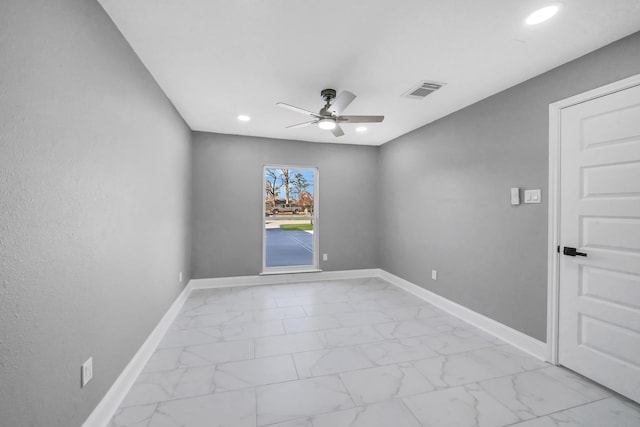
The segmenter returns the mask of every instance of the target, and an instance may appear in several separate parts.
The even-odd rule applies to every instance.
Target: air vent
[[[404,96],[409,98],[416,99],[422,99],[442,87],[445,83],[441,83],[429,81],[422,81],[405,93]]]

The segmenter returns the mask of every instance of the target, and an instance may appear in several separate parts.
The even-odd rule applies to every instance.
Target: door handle
[[[587,254],[583,252],[579,252],[573,247],[566,247],[566,245],[563,249],[563,254],[569,256],[574,256],[572,257],[579,256],[587,257]]]

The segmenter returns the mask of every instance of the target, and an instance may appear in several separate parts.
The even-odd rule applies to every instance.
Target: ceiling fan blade
[[[344,135],[344,133],[341,127],[336,123],[336,127],[333,129],[331,131],[335,137],[339,137]]]
[[[356,95],[348,91],[343,91],[340,95],[336,97],[331,105],[328,109],[329,112],[335,115],[340,115],[343,110],[356,98]]]
[[[312,120],[314,121],[310,121],[297,124],[288,126],[285,127],[287,128],[294,128],[303,127],[309,125],[318,123],[318,120]]]
[[[366,116],[341,116],[336,119],[341,122],[352,123],[372,123],[381,122],[384,120],[384,116]]]
[[[317,114],[304,109],[287,104],[285,103],[279,102],[275,105],[288,109],[292,111],[319,118],[321,116]]]

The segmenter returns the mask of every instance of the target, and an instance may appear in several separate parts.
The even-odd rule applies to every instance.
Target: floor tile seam
[[[341,323],[341,326],[337,327],[298,331],[288,332],[288,331],[283,334],[277,334],[280,335],[287,335],[299,333],[311,332],[328,331],[338,329],[362,327],[370,326],[375,328],[377,332],[376,326],[407,322],[411,320],[420,320],[418,319],[410,319],[401,321],[393,320],[389,321],[371,322],[348,325]],[[457,328],[451,331],[435,331],[431,333],[405,337],[394,337],[393,339],[413,338],[425,336],[437,336],[441,334],[447,334],[455,332],[468,331],[473,331],[473,325],[468,325],[471,327]],[[315,317],[325,317],[323,316],[309,316],[295,319],[312,319]],[[501,345],[509,345],[508,343],[498,344]],[[290,319],[282,319],[282,321]],[[326,317],[330,317],[328,314]],[[286,332],[286,325],[285,330]]]
[[[344,303],[348,303],[351,301],[347,300],[338,300],[336,301],[328,301],[320,303],[322,304],[329,304]],[[276,305],[276,307],[271,307],[276,309],[283,308],[290,308],[295,306],[299,306],[301,304],[295,304],[291,305]]]
[[[191,394],[186,396],[172,397],[168,399],[156,400],[146,403],[134,405],[125,406],[121,406],[117,409],[126,409],[146,406],[154,404],[155,405],[154,411],[160,405],[164,403],[191,399],[206,396],[218,396],[224,394],[237,393],[241,392],[245,392],[252,389],[256,389],[261,386],[249,386],[241,388],[221,391],[210,391],[205,393],[201,393]]]
[[[501,378],[512,377],[518,375],[527,373],[533,371],[525,371],[489,379],[486,379],[467,384],[477,384],[479,388],[489,394],[492,398],[496,400],[503,406],[519,418],[520,418],[515,412],[504,403],[502,401],[499,397],[483,386],[483,383]],[[587,404],[596,402],[612,396],[607,396],[596,398],[591,398],[573,389],[572,390],[588,401],[586,402],[555,411],[545,414],[536,415],[533,419],[543,417],[547,415],[559,412],[576,407],[582,406]],[[567,387],[564,382],[554,377],[548,376],[549,378],[558,382]],[[534,371],[551,368],[549,367],[544,367],[533,370]],[[532,409],[525,404],[530,413],[534,413]],[[520,422],[527,421],[530,419],[520,419]]]
[[[482,383],[489,382],[487,381],[492,381],[504,378],[513,377],[519,375],[537,371],[548,368],[550,367],[542,367],[531,370],[502,375],[497,377],[488,378],[471,382],[460,386],[471,384],[476,384],[483,390],[489,394],[494,398],[502,403],[498,397],[497,397],[483,386]],[[553,380],[557,381],[564,385],[564,383],[560,381],[553,377],[548,377]]]
[[[191,369],[207,367],[212,367],[216,368],[222,366],[238,363],[254,361],[258,361],[263,359],[290,356],[293,362],[293,355],[298,353],[285,353],[283,354],[272,355],[257,357],[249,358],[245,359],[233,360],[223,362],[202,364],[185,366],[180,366],[176,368],[172,369],[165,369],[154,371],[143,371],[140,375],[153,374],[157,375],[164,374],[178,370],[185,370],[182,375],[186,374],[187,370]]]
[[[460,385],[446,387],[442,388],[438,388],[434,390],[428,392],[415,394],[406,398],[413,397],[420,395],[426,395],[451,389],[457,388],[461,388],[468,392],[467,387],[471,385],[476,385],[478,390],[476,391],[481,391],[487,394],[488,396],[499,404],[505,410],[519,420],[515,423],[517,423],[529,420],[524,420],[513,410],[509,407],[497,397],[493,394],[487,390],[481,385],[481,381],[476,381]],[[418,416],[414,414],[414,416]]]
[[[256,389],[256,400],[257,398],[257,394],[261,391],[258,389],[262,389],[275,386],[288,384],[303,381],[308,381],[315,380],[323,378],[336,378],[339,380],[352,403],[356,406],[346,386],[338,374],[327,374],[319,376],[284,381],[276,383],[270,384],[266,384],[252,387]],[[334,411],[330,411],[327,413],[336,412]],[[246,390],[249,388],[245,388],[241,390]],[[232,391],[237,391],[236,389]]]
[[[287,317],[276,319],[268,319],[256,320],[254,315],[253,317],[255,322],[267,321],[272,320],[280,320],[282,321],[292,319],[303,319],[308,318],[314,316],[309,315],[302,305],[297,305],[299,306],[286,307],[289,308],[299,308],[306,314],[304,315],[291,317]],[[277,310],[281,308],[275,308],[277,309],[260,310],[256,310],[252,311],[252,314],[255,314],[256,311],[261,312],[267,311],[270,310]]]
[[[342,326],[323,329],[319,329],[303,331],[287,332],[283,334],[272,335],[261,337],[254,337],[257,338],[265,338],[275,336],[282,336],[298,334],[309,333],[314,333],[330,331],[334,331],[340,329],[355,328],[359,328],[381,324],[390,323],[388,322],[383,322],[381,323],[368,323],[349,326]],[[383,337],[385,336],[381,336],[385,339],[390,339]],[[393,339],[398,339],[396,338],[390,338]],[[377,330],[376,332],[380,333]]]
[[[409,411],[413,417],[417,420],[419,425],[423,427],[427,427],[420,420],[417,414],[412,410],[410,404],[409,406],[405,399],[422,394],[427,394],[425,393],[420,393],[415,395],[411,396],[404,397],[400,399],[403,403],[404,405]]]
[[[156,347],[153,352],[154,354],[159,350],[167,350],[180,348],[184,351],[188,348],[208,346],[208,345],[217,344],[234,343],[247,342],[251,342],[255,345],[255,339],[264,337],[251,337],[247,338],[233,340],[225,340],[215,341],[203,343],[184,345],[177,346],[163,347]]]
[[[302,379],[297,365],[293,356],[293,353],[289,354],[288,354],[291,360],[295,370],[298,381]]]
[[[522,371],[506,374],[501,374],[497,376],[493,376],[485,378],[478,380],[474,380],[458,384],[452,385],[448,383],[446,388],[462,387],[466,386],[470,384],[476,384],[480,385],[481,382],[484,382],[514,376],[520,374],[537,370],[542,368],[537,368],[533,370]],[[422,375],[422,373],[418,367],[414,367],[419,371]],[[417,361],[412,361],[411,363],[419,362]],[[420,360],[428,360],[428,358]],[[445,380],[442,381],[446,382]]]
[[[591,386],[605,393],[610,397],[615,395],[615,392],[596,382],[573,371],[561,365],[554,365],[548,362],[544,362],[548,365],[517,373],[520,374],[530,372],[546,370],[553,368],[557,368],[568,372],[576,376],[579,380],[587,382]],[[561,380],[553,376],[544,374],[553,380],[560,382],[564,385],[564,381]],[[580,391],[574,390],[574,391],[583,396],[589,398],[588,396],[584,396]]]
[[[280,334],[276,335],[267,335],[249,336],[236,339],[230,338],[224,339],[220,339],[216,341],[210,341],[199,343],[183,345],[178,345],[174,346],[170,345],[161,347],[158,346],[157,349],[164,349],[186,347],[191,347],[221,343],[227,343],[247,341],[252,340],[258,338],[262,338],[274,336],[288,335],[286,334]]]
[[[140,374],[159,374],[182,369],[186,370],[196,368],[201,368],[209,366],[215,367],[222,364],[238,362],[244,362],[253,360],[257,360],[254,356],[253,358],[239,359],[216,363],[215,362],[209,363],[196,364],[184,365],[180,365],[172,369],[164,369],[160,370],[148,371],[143,370]],[[257,359],[261,359],[265,357],[261,357]],[[264,356],[267,357],[273,357],[271,356]],[[280,356],[279,354],[274,356]]]
[[[628,397],[621,394],[613,390],[607,388],[601,385],[600,386],[600,387],[605,389],[609,394],[610,395],[604,398],[613,398],[620,401],[624,404],[633,406],[636,410],[640,412],[640,401],[636,402],[637,401],[632,400]]]
[[[307,353],[317,352],[325,350],[326,351],[338,350],[351,349],[358,349],[360,352],[365,353],[363,347],[370,344],[378,344],[382,342],[388,340],[378,341],[370,342],[366,343],[352,344],[341,346],[336,346],[324,347],[312,350],[307,350],[288,353],[287,354],[295,355]],[[370,359],[366,354],[363,355],[370,361],[375,364],[375,361]]]
[[[284,354],[289,354],[294,355],[298,354],[315,352],[325,350],[335,350],[349,348],[357,348],[366,353],[364,347],[372,345],[378,345],[384,343],[388,343],[392,344],[395,343],[403,345],[402,340],[411,339],[415,337],[399,338],[384,338],[374,341],[365,342],[354,344],[338,345],[330,346],[324,345],[323,347],[309,350],[296,351],[288,353],[281,353]],[[454,356],[463,353],[450,353],[444,354],[439,352],[428,345],[423,343],[429,350],[435,353],[433,356],[423,357],[407,360],[401,363],[414,362],[420,360],[430,359],[440,357]],[[400,363],[398,362],[392,362],[388,363],[384,363],[378,365],[383,366],[395,363]],[[365,355],[368,359],[375,364],[379,363],[372,359]],[[261,358],[266,357],[271,357],[276,355],[272,355],[268,356],[261,356]],[[489,347],[484,347],[480,349],[491,348]],[[311,331],[315,333],[319,331]]]
[[[262,424],[255,424],[259,427],[268,427],[284,423],[296,422],[302,420],[308,420],[315,417],[336,413],[341,412],[347,411],[355,409],[362,408],[370,405],[357,405],[342,380],[340,379],[353,405],[351,408],[339,409],[340,410],[327,411],[316,413],[311,414],[307,416],[275,422],[276,423]],[[327,376],[332,376],[331,374]]]
[[[537,415],[536,417],[524,420],[520,419],[519,421],[503,426],[506,427],[516,425],[523,422],[542,418],[547,417],[573,409],[592,404],[610,398],[610,396],[606,396],[608,397],[599,398],[595,400],[576,405],[571,406],[551,412],[545,414]]]
[[[339,375],[346,372],[358,371],[359,370],[377,368],[375,367],[387,366],[385,365],[379,365],[374,361],[369,358],[363,351],[356,346],[348,347],[327,348],[302,352],[295,353],[291,353],[292,358],[297,368],[296,358],[293,356],[300,354],[316,352],[325,350],[329,351],[337,349],[352,348],[358,348],[360,355],[364,357],[364,358],[374,366],[369,366],[361,368],[352,369],[344,371],[338,371],[333,373],[316,375],[311,375],[302,379],[315,378],[330,375]],[[323,358],[328,355],[323,355],[314,365],[318,363]]]
[[[428,383],[434,387],[433,390],[410,393],[405,395],[394,397],[390,399],[386,399],[378,401],[366,403],[365,405],[367,405],[384,402],[391,400],[402,400],[406,398],[410,398],[421,395],[425,395],[440,391],[442,391],[458,387],[458,386],[437,387],[432,384],[429,380],[425,378]]]
[[[477,352],[498,347],[504,347],[517,348],[513,346],[507,343],[507,344],[494,345],[486,347],[477,348],[461,351],[461,352],[442,354],[437,352],[437,350],[433,349],[432,350],[437,353],[440,356],[446,357],[453,356],[465,355],[465,354]],[[538,368],[533,368],[536,369],[540,369]],[[529,357],[531,356],[526,356]],[[524,370],[527,371],[529,370]]]
[[[587,383],[605,393],[610,397],[617,397],[625,399],[630,401],[630,399],[603,385],[599,383],[595,382],[595,380],[589,378],[560,364],[556,365],[549,364],[549,366],[546,366],[540,369],[554,367],[566,371],[577,377],[578,379]]]
[[[416,360],[408,361],[411,363],[416,363],[422,360],[428,360],[433,359],[439,357],[443,357],[445,358],[461,356],[471,353],[489,349],[494,347],[484,347],[482,348],[467,350],[457,353],[441,354],[436,352],[438,351],[431,349],[438,354],[432,357],[428,357]],[[529,369],[522,369],[518,371],[501,375],[496,377],[492,377],[481,380],[482,381],[493,379],[501,378],[509,376],[531,372],[554,367],[555,365],[548,364],[546,365],[533,368]],[[495,347],[509,347],[516,348],[508,344],[497,346]],[[473,383],[478,381],[470,381]],[[416,367],[416,369],[420,369]]]
[[[188,328],[181,328],[171,329],[167,331],[180,332],[195,331],[199,330],[212,329],[219,330],[221,333],[225,328],[238,327],[245,327],[252,324],[261,325],[268,322],[282,322],[282,319],[273,319],[275,320],[262,321],[258,321],[242,322],[220,325],[200,326]],[[284,333],[277,335],[283,335],[287,334],[286,330],[283,324],[281,324]],[[270,336],[269,334],[265,336]]]
[[[258,404],[257,387],[254,387],[254,425],[257,426],[258,424]]]
[[[351,393],[349,389],[344,381],[340,375],[337,375],[338,379],[339,380],[350,399],[353,406],[353,408],[358,407],[358,406]]]
[[[109,424],[105,427],[111,427],[111,423],[112,425],[117,426],[114,421],[117,416],[118,416],[118,412],[133,408],[138,408],[153,405],[153,410],[149,418],[144,427],[148,427],[151,420],[156,411],[158,404],[157,402],[152,402],[152,403],[136,405],[129,406],[123,407],[124,406],[119,406],[109,420]]]
[[[210,314],[214,314],[234,312],[238,313],[255,312],[259,312],[292,308],[298,307],[303,309],[304,313],[308,313],[307,308],[311,308],[315,306],[323,306],[337,304],[348,304],[352,310],[342,311],[338,311],[335,313],[365,312],[370,311],[376,311],[375,308],[386,310],[393,310],[407,308],[425,307],[436,308],[428,303],[416,305],[399,304],[388,307],[362,308],[358,305],[364,302],[369,303],[374,303],[376,299],[365,300],[359,299],[344,299],[346,300],[328,301],[321,301],[304,304],[278,305],[271,307],[265,307],[250,308],[251,306],[243,305],[241,301],[231,302],[216,302],[181,310],[177,315],[191,317]],[[214,310],[195,314],[190,312],[201,309],[210,305]],[[425,317],[426,318],[444,316],[457,317],[444,312]],[[304,298],[302,297],[291,297],[294,298]]]
[[[467,332],[472,331],[469,329],[458,329],[450,331],[435,331],[428,333],[421,333],[417,335],[412,335],[397,337],[393,337],[393,339],[405,339],[425,337],[437,337],[443,335],[451,335],[457,332]],[[376,325],[387,325],[393,323],[400,323],[398,322],[387,322],[380,324]]]
[[[409,394],[400,398],[402,399],[409,398],[421,395],[428,395],[434,393],[440,392],[451,389],[460,388],[465,388],[470,385],[477,385],[479,389],[485,392],[490,395],[493,399],[497,400],[500,404],[506,408],[512,413],[511,409],[507,408],[501,401],[492,394],[487,391],[487,390],[480,386],[480,382],[484,381],[486,380],[474,381],[462,384],[454,385],[440,386],[436,386],[431,383],[428,378],[425,379],[435,388],[433,390],[414,393]],[[495,379],[494,377],[490,379]]]
[[[199,329],[218,328],[230,326],[243,325],[254,323],[259,323],[269,321],[281,320],[282,319],[262,320],[224,321],[217,323],[209,325],[185,326],[180,326],[175,323],[180,319],[177,317],[171,325],[170,330],[176,330],[180,331],[189,330]],[[207,313],[192,315],[181,315],[182,318],[188,317],[191,322],[196,318],[206,316],[214,315],[232,313],[230,312],[219,312],[217,313]],[[252,315],[252,311],[245,311],[239,313],[251,313]],[[172,327],[175,325],[174,329]]]
[[[443,356],[451,356],[466,353],[472,351],[482,350],[496,347],[497,345],[489,343],[487,346],[485,346],[464,350],[454,352],[450,352],[446,353],[433,347],[428,344],[423,343],[428,347],[434,352],[438,355]],[[421,340],[419,339],[426,338],[433,338],[439,335],[419,335],[415,336],[396,338],[385,338],[386,341],[396,341],[416,339]]]
[[[413,368],[417,370],[421,377],[425,378],[429,383],[433,385],[424,375],[420,372],[418,368],[413,365],[413,363],[422,360],[426,360],[431,358],[423,358],[419,359],[402,361],[398,362],[381,363],[371,360],[365,353],[364,357],[373,364],[373,366],[351,369],[327,374],[313,375],[309,377],[302,378],[300,379],[319,378],[317,377],[336,375],[340,376],[340,375],[352,372],[357,372],[370,369],[382,368],[395,365],[400,369],[399,365],[404,364],[411,364]],[[293,356],[297,354],[309,353],[315,351],[319,351],[323,349],[317,349],[319,350],[314,350],[296,353],[291,353],[293,359],[295,364],[295,359]]]
[[[410,397],[425,394],[452,388],[457,386],[437,387],[416,368],[414,367],[421,378],[423,378],[427,383],[433,387],[433,389],[428,391],[424,391],[406,394],[407,395],[393,397],[390,399],[386,399],[373,402],[369,402],[358,406],[364,406],[372,404],[379,403],[391,400],[401,400]],[[371,369],[375,369],[390,366],[392,365],[387,365],[385,366],[378,366],[366,368],[361,368],[349,371],[339,373],[338,376],[340,376],[343,381],[348,392],[351,394],[351,392],[342,378],[343,374]],[[398,365],[398,363],[394,363],[393,365]]]
[[[465,353],[466,352],[470,351],[471,350],[466,350],[451,352],[446,353],[441,351],[437,349],[432,348],[433,351],[442,356],[452,356]],[[495,347],[495,345],[488,345],[490,346],[478,347],[473,350],[480,350],[487,349]]]

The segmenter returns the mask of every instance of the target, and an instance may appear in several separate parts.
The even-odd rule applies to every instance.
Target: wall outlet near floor
[[[179,282],[182,283],[183,281],[183,273],[181,272],[179,272]]]
[[[432,270],[431,275],[432,280],[437,280],[437,272],[436,270]]]
[[[88,382],[92,379],[93,375],[92,357],[90,357],[87,361],[82,364],[81,369],[81,387],[85,387]]]
[[[325,252],[322,257],[323,259],[323,261],[327,261],[328,260],[328,256]]]

